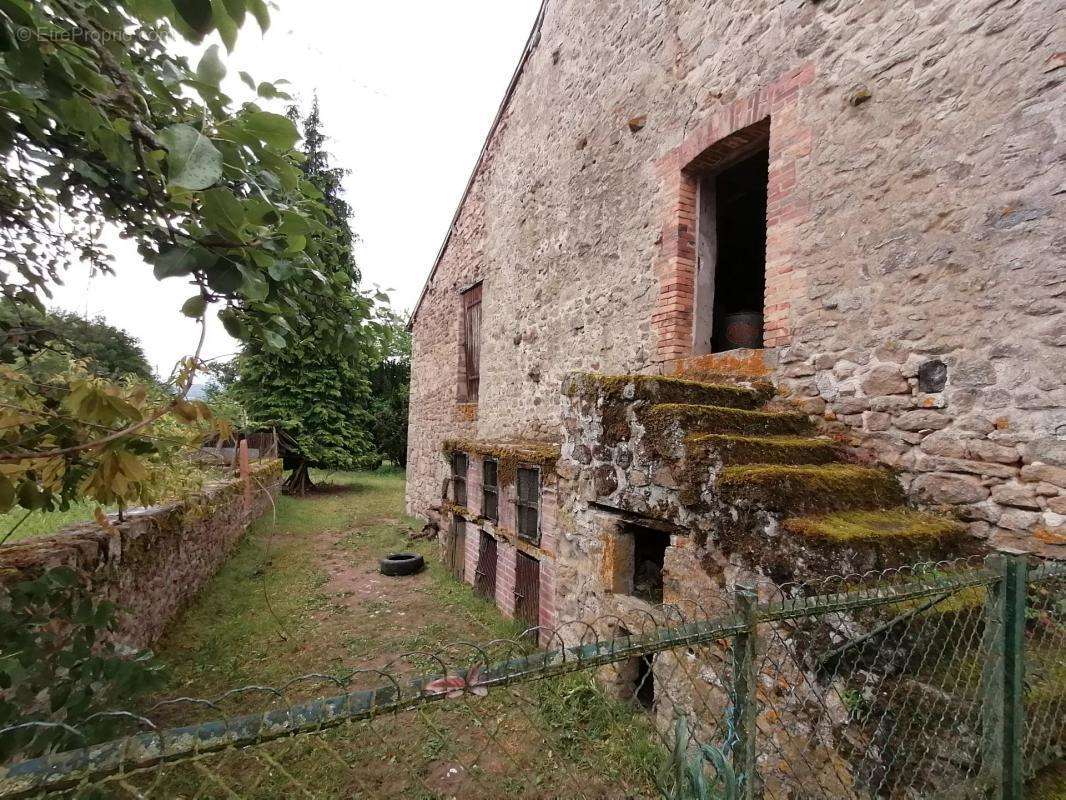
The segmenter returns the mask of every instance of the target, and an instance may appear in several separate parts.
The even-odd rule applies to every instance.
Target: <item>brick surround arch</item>
[[[753,93],[719,109],[655,164],[663,195],[661,252],[655,266],[661,288],[651,322],[657,334],[657,361],[668,364],[693,354],[693,331],[696,267],[696,229],[698,174],[729,160],[733,154],[761,136],[769,135],[769,157],[764,324],[764,347],[780,347],[791,343],[790,303],[802,288],[795,268],[796,228],[809,217],[809,206],[797,193],[797,171],[811,151],[812,131],[803,124],[799,109],[802,88],[810,84],[814,73],[812,65],[804,65],[782,76]]]

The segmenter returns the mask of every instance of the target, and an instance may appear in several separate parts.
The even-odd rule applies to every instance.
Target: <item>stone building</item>
[[[966,552],[989,541],[1061,556],[1066,546],[1066,183],[1066,62],[1062,6],[1052,0],[762,1],[546,0],[414,314],[407,501],[411,514],[438,519],[456,573],[474,582],[486,547],[494,564],[493,593],[507,613],[514,613],[518,556],[537,561],[541,623],[559,614],[583,614],[617,596],[704,597],[745,573],[775,580]],[[499,507],[495,521],[484,513],[495,474]],[[535,514],[539,533],[518,532]],[[456,475],[468,493],[456,498]]]

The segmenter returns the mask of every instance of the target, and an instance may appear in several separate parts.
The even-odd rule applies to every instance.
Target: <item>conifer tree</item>
[[[246,344],[239,358],[235,391],[254,423],[278,426],[296,446],[286,457],[286,466],[293,469],[285,484],[286,492],[302,495],[313,488],[308,468],[357,469],[381,463],[373,443],[369,370],[376,361],[378,327],[372,320],[362,325],[355,321],[347,333],[357,344],[342,352],[323,346],[323,340],[337,335],[333,328],[321,328],[313,316],[305,316],[294,329],[286,347],[280,350],[254,338]],[[303,122],[302,169],[305,178],[322,197],[321,201],[331,212],[331,225],[337,235],[329,237],[318,251],[330,280],[370,304],[358,291],[359,272],[354,260],[350,205],[344,200],[342,181],[346,171],[331,165],[316,98]],[[294,107],[288,114],[294,119],[299,115]]]

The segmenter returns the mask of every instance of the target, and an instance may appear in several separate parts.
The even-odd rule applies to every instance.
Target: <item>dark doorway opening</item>
[[[740,348],[758,348],[762,346],[765,287],[767,207],[769,151],[764,143],[744,158],[701,179],[699,195],[697,299],[694,349],[695,353],[720,352]]]
[[[634,696],[637,702],[642,708],[649,710],[653,709],[655,698],[654,663],[654,654],[643,654],[636,661],[637,675]]]
[[[630,530],[634,546],[632,595],[653,603],[661,603],[663,599],[663,573],[666,549],[670,544],[670,534],[649,528],[633,526]]]

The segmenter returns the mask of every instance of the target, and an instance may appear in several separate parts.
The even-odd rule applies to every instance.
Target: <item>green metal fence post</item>
[[[757,626],[756,609],[758,598],[753,587],[738,585],[735,592],[735,604],[739,620],[746,628],[735,636],[733,672],[735,710],[734,717],[736,743],[733,752],[733,767],[738,780],[738,800],[756,800],[756,734],[756,679],[755,659],[757,644]]]
[[[999,578],[989,587],[985,610],[984,663],[982,674],[983,708],[983,773],[995,800],[1022,800],[1024,791],[1022,750],[1025,712],[1024,701],[1024,643],[1028,564],[1025,556],[1020,554],[996,554],[986,558],[986,564]]]

